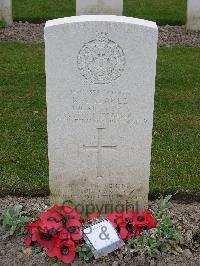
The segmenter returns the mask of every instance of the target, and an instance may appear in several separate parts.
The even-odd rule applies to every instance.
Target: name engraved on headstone
[[[89,89],[85,89],[71,90],[70,94],[71,98],[71,107],[69,112],[64,114],[68,122],[78,122],[87,123],[91,122],[102,123],[130,123],[132,117],[129,109],[128,102],[130,92],[125,90],[124,91],[116,89],[116,91],[113,90],[103,91],[99,89]]]

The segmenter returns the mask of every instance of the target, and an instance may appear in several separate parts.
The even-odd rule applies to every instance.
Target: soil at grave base
[[[175,46],[190,47],[200,47],[200,32],[187,30],[185,26],[172,26],[167,25],[163,26],[159,26],[159,38],[158,47],[171,47]],[[39,24],[35,24],[27,22],[14,22],[10,27],[0,29],[0,40],[6,40],[4,41],[12,40],[19,41],[27,43],[40,43],[44,42],[44,23]]]
[[[175,223],[179,224],[185,229],[184,238],[184,244],[183,253],[179,255],[170,255],[161,257],[157,260],[148,260],[142,257],[134,255],[127,245],[122,249],[114,252],[105,258],[87,263],[76,261],[72,265],[111,265],[115,266],[120,265],[136,265],[140,266],[147,265],[154,266],[171,265],[187,265],[200,266],[200,249],[195,251],[194,250],[192,245],[193,241],[200,241],[200,230],[199,226],[200,218],[200,203],[194,202],[189,204],[172,201],[173,205],[170,210]],[[50,265],[45,254],[46,253],[30,254],[29,249],[24,250],[23,240],[24,242],[24,236],[19,236],[7,237],[6,233],[0,227],[0,266],[6,266],[25,265],[27,266]],[[9,197],[0,198],[0,209],[3,209],[9,206],[13,206],[20,203],[24,208],[24,214],[34,218],[36,214],[47,209],[49,205],[49,198],[25,198]],[[149,206],[155,205],[157,202],[151,202]]]

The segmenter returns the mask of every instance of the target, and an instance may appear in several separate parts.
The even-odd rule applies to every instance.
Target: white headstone
[[[123,0],[76,0],[76,15],[117,15],[121,16],[123,12]]]
[[[6,21],[4,22],[8,25],[11,25],[13,21],[12,16],[12,0],[0,0],[0,20]]]
[[[114,210],[123,210],[129,203],[134,205],[137,200],[147,203],[149,183],[151,152],[156,64],[158,30],[154,22],[131,18],[114,16],[81,16],[47,21],[45,28],[45,47],[47,96],[48,136],[49,170],[50,188],[53,203],[60,203],[67,199],[86,208],[90,205],[90,211],[106,211],[113,206]],[[95,205],[96,210],[92,210]]]
[[[188,0],[187,13],[187,28],[191,30],[200,30],[200,0]]]

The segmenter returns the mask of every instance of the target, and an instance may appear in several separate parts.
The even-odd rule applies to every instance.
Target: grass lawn
[[[160,25],[166,25],[164,24],[175,25],[179,25],[186,24],[186,20],[187,0],[124,0],[124,15],[127,16],[136,17],[155,21]]]
[[[44,56],[44,46],[41,44],[25,44],[6,42],[0,42],[0,59],[1,63],[0,68],[0,89],[2,92],[1,100],[2,100],[1,130],[2,134],[1,147],[1,164],[0,195],[8,193],[33,195],[48,194],[48,170],[47,147],[45,91]],[[200,192],[199,154],[200,148],[200,141],[199,134],[200,130],[199,115],[200,64],[200,49],[186,48],[160,48],[159,53],[158,60],[154,128],[150,190],[152,194],[185,193],[191,193]]]
[[[124,15],[136,17],[143,18],[156,21],[160,24],[185,24],[186,20],[186,6],[187,0],[129,0],[124,0]],[[13,9],[14,19],[18,21],[27,21],[25,20],[36,22],[40,21],[44,21],[55,18],[75,15],[75,0],[13,0]]]

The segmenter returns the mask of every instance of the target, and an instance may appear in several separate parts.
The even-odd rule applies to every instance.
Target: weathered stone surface
[[[0,20],[6,21],[4,22],[8,25],[11,25],[13,21],[12,16],[12,0],[0,0]]]
[[[200,0],[188,0],[187,13],[187,28],[191,30],[200,30]]]
[[[75,204],[79,204],[90,211],[110,211],[118,206],[119,211],[134,205],[137,200],[147,202],[149,183],[152,135],[156,65],[157,43],[158,34],[156,24],[152,22],[131,18],[112,16],[82,16],[47,21],[45,28],[45,47],[46,69],[48,129],[49,167],[50,188],[52,197],[52,203],[60,203],[65,199],[71,199]]]
[[[123,12],[123,0],[76,0],[76,15],[117,15],[121,16]]]

